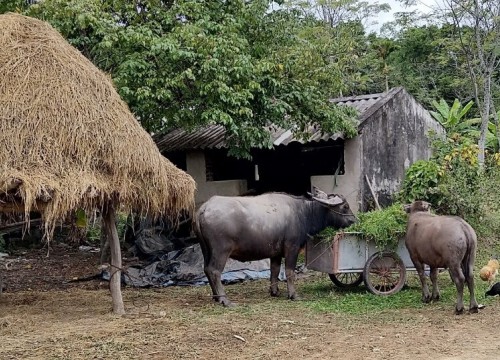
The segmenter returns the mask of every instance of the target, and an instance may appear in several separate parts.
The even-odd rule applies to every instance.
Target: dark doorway
[[[274,191],[290,193],[296,195],[304,195],[311,190],[311,186],[310,177],[317,175],[333,175],[336,173],[340,175],[344,173],[343,153],[344,145],[342,140],[308,144],[293,143],[286,146],[281,146],[271,150],[260,150],[254,154],[254,161],[258,168],[258,174],[259,180],[252,179],[249,183],[249,188],[253,188],[259,193]]]

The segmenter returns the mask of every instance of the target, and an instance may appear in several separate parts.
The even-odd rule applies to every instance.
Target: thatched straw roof
[[[115,204],[119,203],[124,209],[157,215],[176,215],[181,209],[192,209],[195,189],[194,180],[162,156],[148,133],[144,131],[115,90],[110,79],[74,48],[55,30],[47,23],[21,15],[9,13],[0,17],[0,211],[20,211],[25,213],[37,209],[41,211],[47,230],[77,208],[89,210],[111,201]]]

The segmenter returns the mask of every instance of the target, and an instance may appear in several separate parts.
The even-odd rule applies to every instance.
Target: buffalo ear
[[[328,206],[336,206],[341,204],[345,201],[342,198],[336,195],[332,197],[327,197],[327,199],[326,199],[315,197],[312,198],[316,201],[317,201],[322,204]]]
[[[412,204],[406,204],[404,205],[403,206],[404,210],[406,213],[410,213],[411,205]]]

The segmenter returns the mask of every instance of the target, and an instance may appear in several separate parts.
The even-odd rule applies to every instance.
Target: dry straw
[[[175,215],[184,209],[192,210],[195,187],[194,180],[162,156],[148,133],[143,129],[116,92],[110,79],[74,48],[46,22],[16,14],[9,13],[0,16],[0,211],[20,211],[26,214],[37,209],[41,212],[48,234],[57,222],[78,208],[90,210],[108,203],[120,204],[123,210],[133,210],[154,215]]]

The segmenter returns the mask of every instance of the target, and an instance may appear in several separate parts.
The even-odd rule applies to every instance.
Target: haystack
[[[40,211],[48,236],[57,222],[79,208],[89,211],[99,207],[104,213],[104,217],[113,222],[114,210],[119,206],[125,211],[133,210],[144,214],[176,216],[180,211],[193,208],[195,185],[194,180],[162,156],[148,133],[143,129],[116,92],[109,77],[98,69],[46,22],[20,15],[9,13],[0,16],[0,212],[21,212]],[[112,250],[112,266],[119,268],[116,251]],[[108,229],[112,234],[117,229]]]

